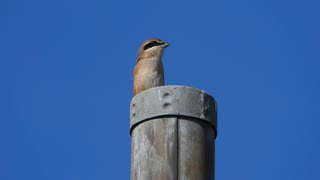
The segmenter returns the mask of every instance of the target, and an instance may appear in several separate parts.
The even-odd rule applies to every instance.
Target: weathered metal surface
[[[188,87],[180,86],[161,86],[144,91],[135,96],[131,102],[130,113],[131,153],[131,180],[160,180],[165,179],[174,180],[178,179],[199,180],[214,180],[214,148],[217,129],[217,115],[216,104],[213,98],[203,91]]]
[[[132,132],[131,137],[131,180],[170,180],[177,179],[177,122],[177,118],[163,118],[159,119],[155,119],[151,121],[147,121],[141,124]]]

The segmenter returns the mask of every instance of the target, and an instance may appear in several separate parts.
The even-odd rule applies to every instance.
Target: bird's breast
[[[143,59],[139,60],[135,68],[134,77],[134,79],[135,83],[140,84],[142,87],[143,85],[145,89],[158,86],[164,85],[164,78],[163,65],[161,59],[149,58],[147,59]]]

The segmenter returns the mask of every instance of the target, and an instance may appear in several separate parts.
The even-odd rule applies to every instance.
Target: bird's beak
[[[164,42],[163,47],[165,48],[171,45],[167,42]]]

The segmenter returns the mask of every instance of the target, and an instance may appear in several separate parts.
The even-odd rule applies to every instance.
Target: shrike
[[[161,40],[157,38],[152,38],[145,41],[140,47],[138,52],[137,61],[133,72],[134,84],[133,90],[134,96],[140,92],[153,87],[160,86],[164,85],[164,71],[163,67],[162,58],[164,52],[164,48],[168,47],[170,44]]]

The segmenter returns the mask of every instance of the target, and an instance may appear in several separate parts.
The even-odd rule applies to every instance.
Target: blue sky
[[[292,180],[309,179],[320,179],[319,169],[320,165],[320,109],[320,71],[319,2],[298,0],[194,1],[175,2],[171,1],[111,1],[57,0],[53,1],[39,0],[5,0],[0,2],[0,95],[0,180],[20,180],[24,179],[45,180],[129,179],[130,165],[129,106],[132,96],[132,74],[139,46],[147,38],[158,37],[172,44],[165,50],[164,62],[166,83],[172,85],[185,85],[204,90],[215,97],[218,103],[218,136],[216,140],[216,180],[240,179],[251,180],[288,179]]]

